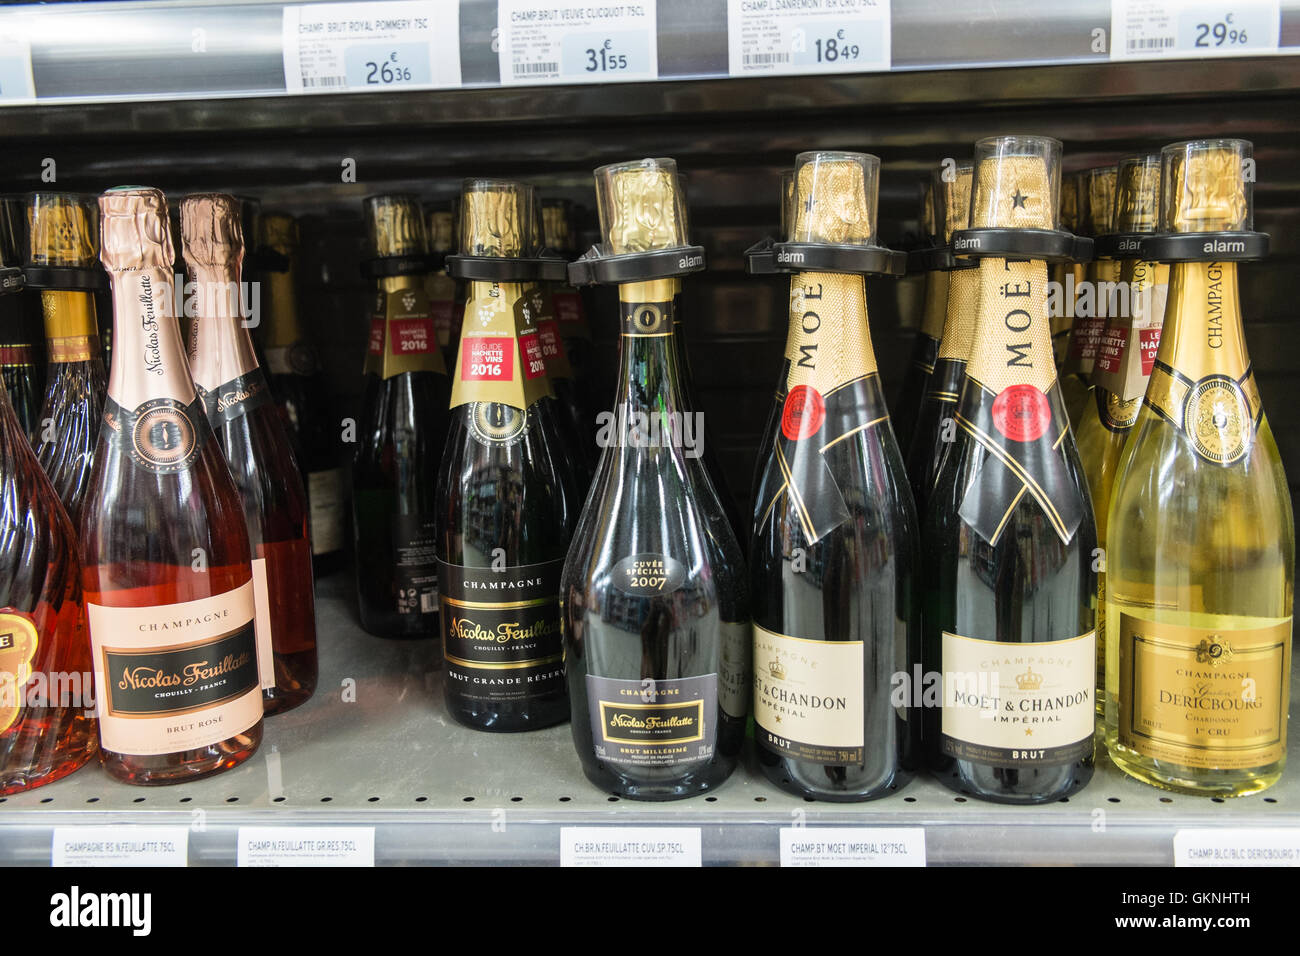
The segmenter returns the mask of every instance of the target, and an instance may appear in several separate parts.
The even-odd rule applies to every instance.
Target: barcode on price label
[[[807,0],[793,5],[774,0],[728,0],[729,70],[732,76],[778,74],[885,71],[891,67],[891,35],[890,0]]]
[[[454,0],[383,0],[369,3],[327,3],[285,7],[282,22],[283,57],[286,88],[288,93],[370,91],[427,88],[454,88],[460,86],[458,3]]]
[[[1276,52],[1279,44],[1280,18],[1279,0],[1117,0],[1112,0],[1111,59],[1237,56]]]
[[[657,17],[655,0],[604,6],[565,5],[554,0],[498,0],[498,45],[501,83],[581,83],[656,79],[658,75],[657,42]]]

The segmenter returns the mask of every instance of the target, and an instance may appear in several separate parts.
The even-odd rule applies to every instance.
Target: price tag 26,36
[[[1279,46],[1280,18],[1279,0],[1116,0],[1112,0],[1111,58],[1117,59],[1183,58],[1276,53]]]
[[[285,7],[283,17],[283,50],[286,90],[290,93],[372,91],[423,88],[455,88],[460,86],[458,7],[456,0],[386,0],[372,3],[329,3]]]
[[[647,0],[608,6],[569,6],[549,0],[498,0],[498,47],[501,84],[572,83],[650,80],[658,78],[657,35],[657,16],[655,0]]]
[[[812,0],[788,7],[775,0],[728,0],[729,71],[732,76],[887,71],[891,65],[891,35],[890,0]]]

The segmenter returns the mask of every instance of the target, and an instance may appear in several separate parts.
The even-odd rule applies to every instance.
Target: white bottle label
[[[344,545],[343,509],[344,505],[344,484],[342,468],[336,468],[322,471],[312,472],[308,475],[308,493],[310,504],[310,526],[313,555],[329,554],[341,550]]]
[[[829,765],[859,764],[864,761],[864,646],[862,641],[822,641],[802,639],[775,633],[754,625],[754,696],[757,739],[768,747],[790,758]]]
[[[274,688],[276,684],[274,670],[273,637],[270,610],[271,597],[267,577],[267,562],[265,558],[257,558],[252,561],[252,565],[255,607],[255,628],[260,684],[262,689]]]

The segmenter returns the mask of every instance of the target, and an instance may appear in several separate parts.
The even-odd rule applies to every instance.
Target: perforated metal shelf
[[[55,784],[0,800],[0,863],[48,865],[53,826],[142,824],[190,826],[190,865],[229,864],[235,861],[238,827],[246,825],[374,826],[376,863],[556,863],[562,826],[637,825],[700,826],[706,864],[772,864],[779,860],[779,828],[792,825],[925,826],[929,864],[1170,864],[1174,831],[1184,827],[1300,826],[1300,771],[1294,769],[1265,794],[1222,802],[1162,792],[1128,779],[1103,759],[1091,784],[1067,802],[1028,808],[998,806],[961,798],[924,775],[888,799],[854,805],[811,802],[782,793],[750,766],[742,767],[712,796],[656,805],[620,800],[596,789],[583,777],[567,725],[523,735],[484,734],[458,726],[443,713],[438,649],[430,642],[404,643],[369,637],[356,625],[347,595],[351,580],[344,574],[319,583],[317,600],[322,676],[315,698],[296,710],[267,721],[264,742],[256,755],[241,767],[201,782],[144,789],[118,783],[92,765]]]

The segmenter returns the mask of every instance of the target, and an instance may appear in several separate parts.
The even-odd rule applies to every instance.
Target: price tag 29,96
[[[775,0],[728,0],[729,71],[732,76],[887,71],[891,65],[891,25],[890,0],[810,0],[793,6]]]
[[[460,86],[458,4],[453,0],[385,0],[372,3],[329,3],[285,7],[283,17],[283,52],[286,88],[288,93],[376,91],[422,88],[455,88]]]
[[[498,0],[498,47],[501,84],[582,83],[657,79],[658,75],[657,38],[657,16],[655,0],[649,0],[606,6],[568,6],[548,0]]]
[[[1263,54],[1277,52],[1279,45],[1280,19],[1280,0],[1132,0],[1112,0],[1111,58],[1117,59],[1182,58]]]

